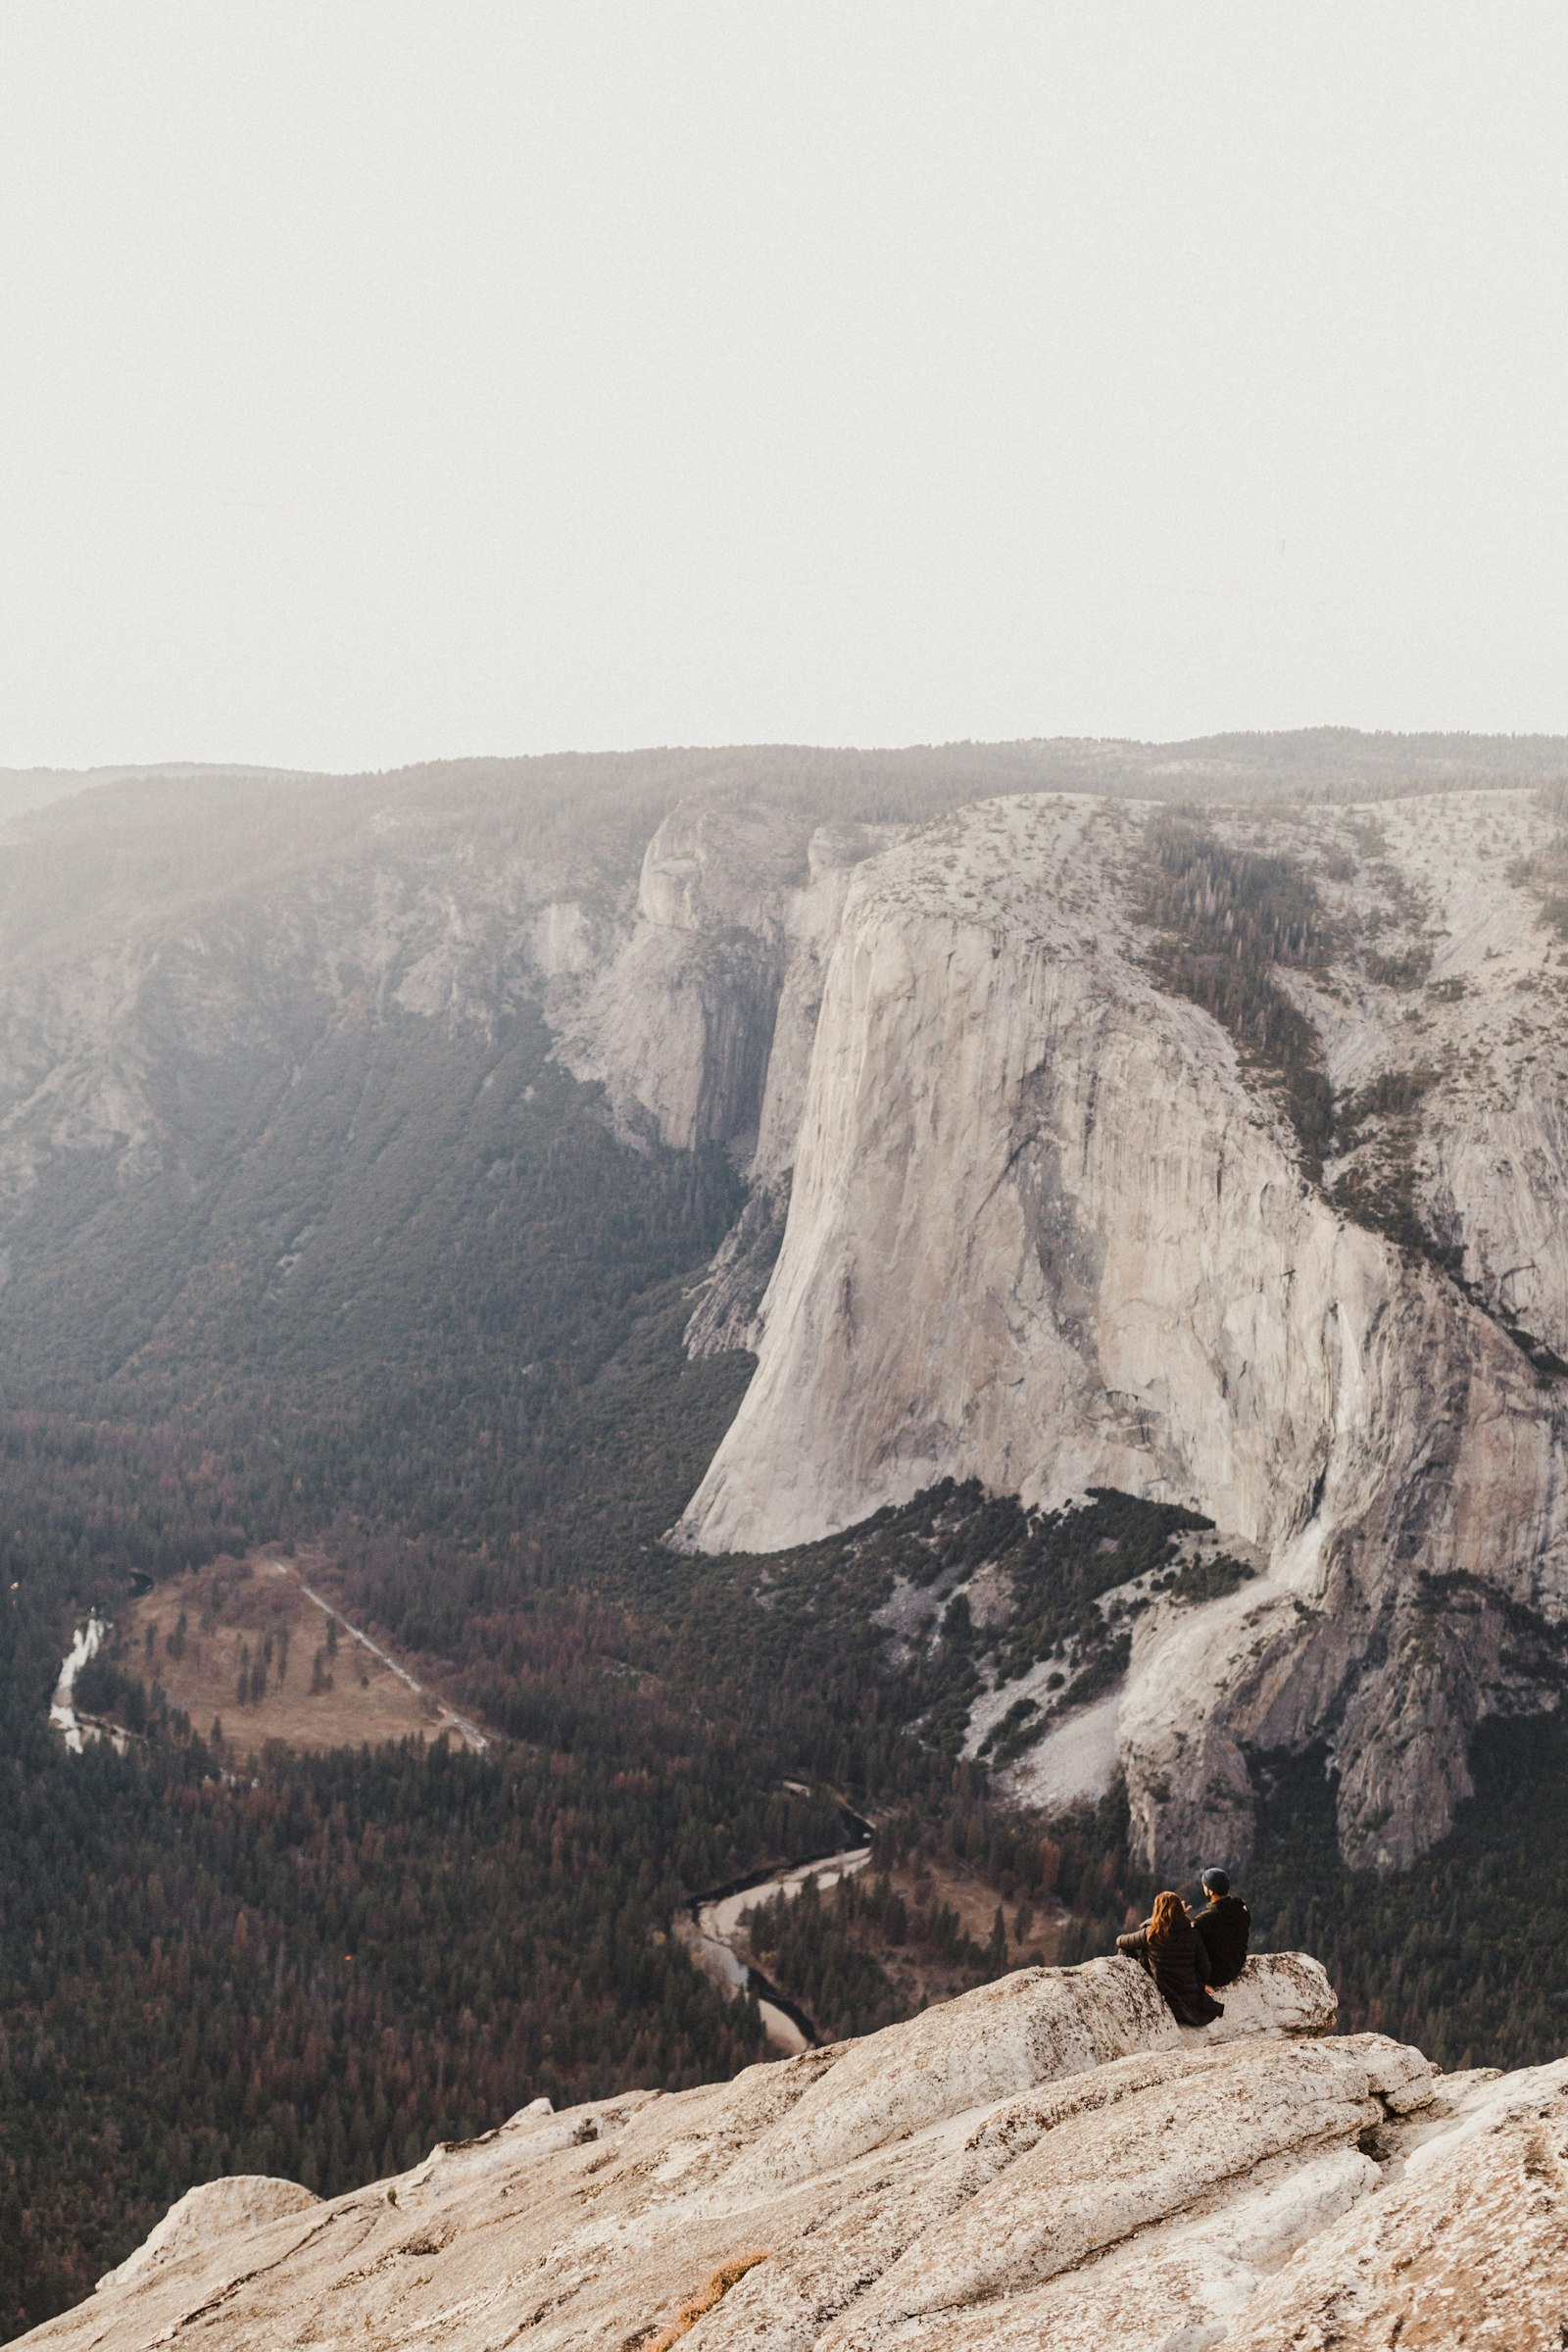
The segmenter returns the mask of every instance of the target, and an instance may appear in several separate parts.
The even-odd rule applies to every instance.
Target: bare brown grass
[[[219,1558],[141,1596],[121,1621],[125,1642],[122,1666],[162,1690],[204,1737],[218,1720],[227,1742],[243,1754],[275,1740],[299,1751],[437,1736],[442,1728],[436,1703],[422,1699],[308,1597],[300,1581],[258,1552],[246,1559]],[[321,1568],[313,1563],[307,1581],[317,1585]]]
[[[972,1942],[984,1948],[991,1938],[998,1904],[1001,1899],[1006,1939],[1006,1965],[1010,1968],[1053,1961],[1067,1915],[1049,1897],[1033,1907],[1000,1898],[997,1887],[979,1874],[943,1859],[935,1859],[918,1869],[909,1862],[896,1867],[889,1874],[892,1886],[911,1908],[940,1905],[956,1912],[961,1933]],[[966,1969],[949,1967],[935,1954],[915,1946],[896,1947],[872,1936],[865,1945],[911,2005],[927,2005],[952,1998],[969,1987],[973,1978]]]

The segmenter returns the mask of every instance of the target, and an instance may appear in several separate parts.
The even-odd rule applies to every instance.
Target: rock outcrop
[[[632,1135],[649,1128],[673,1149],[722,1144],[764,1185],[788,1170],[801,1115],[824,976],[853,869],[897,837],[897,827],[837,820],[812,827],[790,809],[694,803],[678,806],[658,829],[644,854],[634,917],[597,960],[570,967],[590,974],[586,984],[558,990],[550,1004],[562,1057],[576,1075],[603,1080],[620,1122]],[[577,938],[584,918],[573,902],[570,931]]]
[[[1176,2027],[1142,1972],[1122,1960],[1020,1973],[866,2039],[751,2069],[730,2082],[670,2096],[639,2092],[553,2115],[543,2100],[477,2141],[442,2148],[408,2174],[322,2203],[287,2182],[220,2181],[191,2192],[89,2302],[22,2340],[59,2352],[206,2344],[220,2352],[339,2346],[368,2352],[529,2346],[544,2352],[666,2347],[686,2335],[710,2352],[1081,2352],[1086,2343],[1123,2352],[1411,2344],[1556,2352],[1568,2314],[1568,2062],[1520,2075],[1439,2077],[1420,2053],[1378,2034],[1333,2036],[1334,1996],[1315,1962],[1292,1954],[1257,1957],[1226,1995],[1225,2021],[1200,2033]]]
[[[1529,1308],[1529,1340],[1568,1348],[1568,1282],[1562,1261],[1564,980],[1518,863],[1547,826],[1526,795],[1381,808],[1377,864],[1350,856],[1363,813],[1336,810],[1299,824],[1291,843],[1353,944],[1317,975],[1291,975],[1341,1089],[1376,1102],[1423,1093],[1420,1153],[1406,1173],[1462,1275],[1348,1216],[1303,1158],[1278,1098],[1215,1020],[1159,981],[1139,906],[1147,812],[1070,796],[986,803],[941,819],[858,868],[846,898],[817,1024],[783,1243],[758,1321],[759,1372],[677,1533],[703,1549],[768,1550],[820,1536],[953,1475],[1052,1507],[1100,1485],[1202,1510],[1264,1574],[1202,1610],[1155,1606],[1142,1616],[1108,1741],[1068,1721],[1018,1769],[1018,1787],[1049,1803],[1126,1770],[1140,1849],[1162,1868],[1187,1869],[1207,1843],[1248,1850],[1252,1801],[1243,1749],[1328,1743],[1340,1774],[1341,1838],[1355,1862],[1405,1861],[1446,1827],[1467,1781],[1468,1736],[1489,1710],[1551,1703],[1568,1617],[1568,1389],[1545,1377],[1511,1324]],[[1423,980],[1375,978],[1415,929]],[[1467,828],[1496,835],[1490,857],[1466,858]],[[1503,1152],[1489,1120],[1506,1105]]]

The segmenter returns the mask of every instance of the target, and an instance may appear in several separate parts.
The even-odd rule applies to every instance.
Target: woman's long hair
[[[1185,1907],[1179,1894],[1168,1890],[1156,1894],[1149,1930],[1150,1940],[1155,1942],[1168,1941],[1180,1925],[1188,1924]]]

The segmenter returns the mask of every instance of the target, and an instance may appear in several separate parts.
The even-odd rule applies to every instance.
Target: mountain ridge
[[[1345,1096],[1394,1106],[1341,1134],[1325,1179],[1306,1169],[1280,1075],[1160,977],[1142,905],[1148,810],[1074,795],[975,804],[858,858],[782,986],[805,970],[819,1007],[804,1089],[792,1041],[783,1081],[763,1080],[761,1125],[800,1131],[752,1166],[765,1207],[778,1161],[790,1162],[788,1205],[764,1294],[740,1328],[760,1358],[751,1389],[675,1534],[703,1549],[765,1551],[809,1541],[951,1476],[1053,1509],[1098,1483],[1204,1510],[1264,1575],[1192,1618],[1140,1624],[1114,1762],[1129,1775],[1143,1858],[1170,1872],[1193,1868],[1208,1844],[1248,1852],[1252,1798],[1243,1750],[1335,1738],[1346,1851],[1358,1862],[1404,1862],[1444,1831],[1469,1786],[1464,1747],[1488,1707],[1555,1703],[1568,1597],[1563,1351],[1568,1349],[1568,1260],[1553,1206],[1566,1177],[1560,953],[1530,877],[1559,856],[1557,819],[1530,794],[1379,804],[1376,857],[1358,850],[1356,808],[1291,820],[1298,861],[1324,869],[1325,922],[1362,933],[1315,971],[1285,965],[1282,981]],[[1075,1758],[1054,1783],[1050,1740],[1018,1790],[1060,1803],[1102,1790]],[[626,1083],[648,1102],[662,1084],[645,1050],[628,1059]],[[668,1016],[649,1025],[671,1057],[703,1047]],[[1512,1143],[1497,1160],[1477,1146],[1481,1118]],[[1235,814],[1213,821],[1220,837],[1262,829]],[[1406,1092],[1417,1097],[1424,1164],[1417,1164]],[[1496,841],[1469,861],[1463,844],[1489,826]],[[1267,820],[1276,862],[1286,820]]]
[[[821,1847],[831,1789],[879,1822],[879,1877],[861,1901],[791,1921],[789,1965],[834,2033],[906,2008],[909,1953],[940,1948],[968,1983],[1059,1935],[1070,1957],[1103,1945],[1150,1889],[1143,1857],[1257,1835],[1250,1892],[1275,1938],[1330,1952],[1356,2025],[1394,2021],[1451,2064],[1554,2055],[1563,1759],[1552,1508],[1534,1509],[1561,1397],[1561,799],[1549,745],[1477,791],[1469,755],[1298,739],[1254,751],[1070,767],[1061,749],[476,762],[341,782],[141,778],[68,797],[0,832],[0,1679],[8,1938],[2,1943],[6,2329],[74,2300],[192,2177],[285,2170],[332,2194],[526,2103],[729,2071],[760,2046],[755,2017],[703,1985],[661,1931],[687,1894]],[[117,1660],[129,1586],[155,1581],[166,1634],[188,1571],[260,1543],[322,1545],[351,1615],[496,1735],[494,1759],[268,1753],[240,1693],[210,1729],[170,1714],[159,1646]],[[741,1394],[788,1368],[781,1301],[829,1232],[802,1137],[876,1102],[832,1210],[861,1255],[856,1367],[806,1349],[778,1406],[811,1447],[778,1469],[841,1533],[785,1552],[675,1552],[661,1543],[717,1463],[743,1500],[765,1430]],[[60,1659],[91,1607],[119,1620],[103,1668],[139,1695],[148,1740],[68,1758],[47,1724]],[[397,1911],[399,1887],[449,1886],[444,1840],[458,1816],[485,1825],[462,1874],[488,1926],[438,1956],[452,2014],[432,2019]],[[1374,1347],[1363,1412],[1302,1305],[1301,1237]],[[1202,1260],[1213,1195],[1146,1177],[1173,1158],[1226,1179],[1245,1288]],[[931,1410],[933,1368],[904,1340],[942,1292],[968,1374]],[[1317,1518],[1330,1609],[1319,1619],[1275,1560]],[[1080,870],[1048,906],[1035,881],[1039,830],[1073,822]],[[1508,1958],[1490,1979],[1469,1958],[1479,1903]],[[985,1348],[1021,1353],[1024,1388],[978,1378]],[[989,880],[965,871],[967,830],[998,825]],[[968,1943],[937,1898],[956,1873],[969,1890]],[[1379,1847],[1432,1855],[1369,1884]],[[808,1278],[828,1340],[839,1294]],[[1336,1394],[1348,1435],[1315,1446]],[[921,1150],[889,1150],[889,1110]]]

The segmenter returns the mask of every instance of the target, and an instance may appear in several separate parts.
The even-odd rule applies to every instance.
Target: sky
[[[207,760],[355,770],[448,755],[760,741],[873,744],[1311,725],[1568,732],[1568,9],[1504,0],[1310,0],[1310,5],[784,0],[0,0],[0,765]]]

